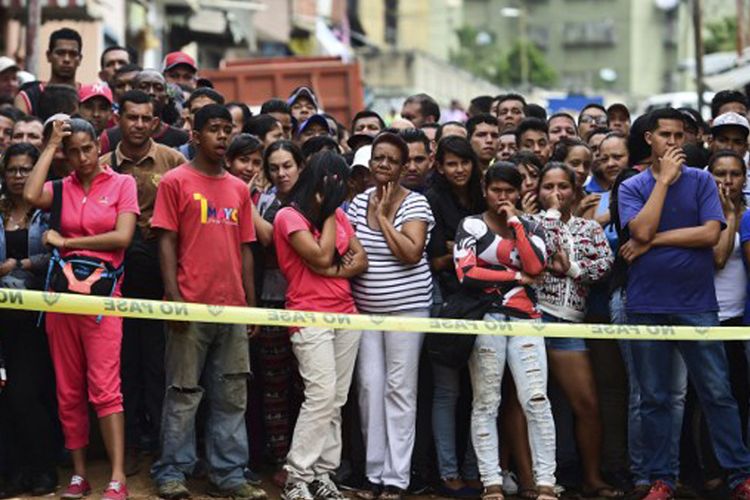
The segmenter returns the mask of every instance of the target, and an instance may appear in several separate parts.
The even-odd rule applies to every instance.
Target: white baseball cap
[[[5,56],[0,56],[0,73],[5,71],[11,69],[19,70],[20,68],[17,64],[12,58]]]
[[[750,133],[750,124],[747,118],[735,112],[727,112],[720,115],[713,120],[711,128],[711,132],[713,133],[724,127],[739,127],[743,129],[746,135]]]
[[[356,152],[353,159],[350,169],[352,169],[357,166],[361,166],[366,168],[369,170],[369,165],[372,154],[372,145],[366,145],[360,147]]]

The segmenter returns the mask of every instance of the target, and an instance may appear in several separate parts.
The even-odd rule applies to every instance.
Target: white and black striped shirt
[[[367,223],[368,201],[375,188],[371,188],[355,197],[348,209],[348,215],[358,238],[367,253],[369,265],[367,271],[352,281],[352,292],[359,311],[374,313],[388,313],[431,308],[432,303],[432,278],[426,258],[426,250],[418,264],[408,265],[398,260],[388,246],[382,232],[371,228]],[[409,192],[397,210],[393,223],[396,230],[401,230],[406,221],[417,220],[427,222],[427,242],[434,224],[434,218],[427,199],[419,193]]]

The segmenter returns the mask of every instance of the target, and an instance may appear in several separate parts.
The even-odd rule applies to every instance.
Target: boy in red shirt
[[[197,152],[195,159],[168,172],[161,180],[156,198],[152,227],[159,231],[160,262],[167,300],[231,306],[254,306],[253,261],[250,245],[255,239],[249,192],[245,184],[224,170],[223,159],[232,127],[232,116],[223,105],[210,104],[196,113],[192,140]],[[152,469],[152,475],[158,485],[160,497],[168,499],[187,498],[190,494],[184,481],[197,462],[195,436],[195,414],[205,391],[209,401],[205,441],[212,495],[250,500],[265,498],[266,492],[247,483],[242,471],[248,460],[248,443],[245,426],[246,386],[249,370],[247,326],[209,323],[170,323],[167,334],[165,363],[167,388],[163,408],[161,456]]]

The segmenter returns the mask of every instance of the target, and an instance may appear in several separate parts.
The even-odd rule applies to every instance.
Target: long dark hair
[[[320,231],[324,222],[346,199],[348,193],[347,184],[349,170],[345,159],[340,155],[331,151],[322,151],[313,155],[305,168],[300,174],[298,181],[292,189],[285,202],[285,206],[293,207],[306,217]],[[319,207],[316,199],[317,195],[321,195],[322,202]]]
[[[289,152],[297,165],[298,169],[303,170],[305,166],[304,158],[299,148],[295,144],[288,140],[280,140],[273,143],[267,148],[265,150],[263,156],[263,170],[265,175],[269,182],[271,182],[269,159],[274,152],[281,150]]]
[[[474,213],[482,213],[485,209],[485,201],[482,194],[481,181],[481,173],[478,159],[468,139],[458,136],[448,136],[439,141],[435,157],[436,163],[444,165],[446,154],[452,154],[462,159],[470,161],[472,166],[469,182],[467,186],[471,206],[467,207]],[[453,192],[450,184],[443,174],[440,173],[436,170],[433,178],[434,188],[451,196]]]

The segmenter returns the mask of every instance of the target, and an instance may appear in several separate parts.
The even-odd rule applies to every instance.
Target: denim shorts
[[[546,338],[545,342],[548,349],[564,351],[587,351],[588,349],[584,339],[580,338]],[[542,321],[545,323],[571,323],[544,312],[542,314]]]

